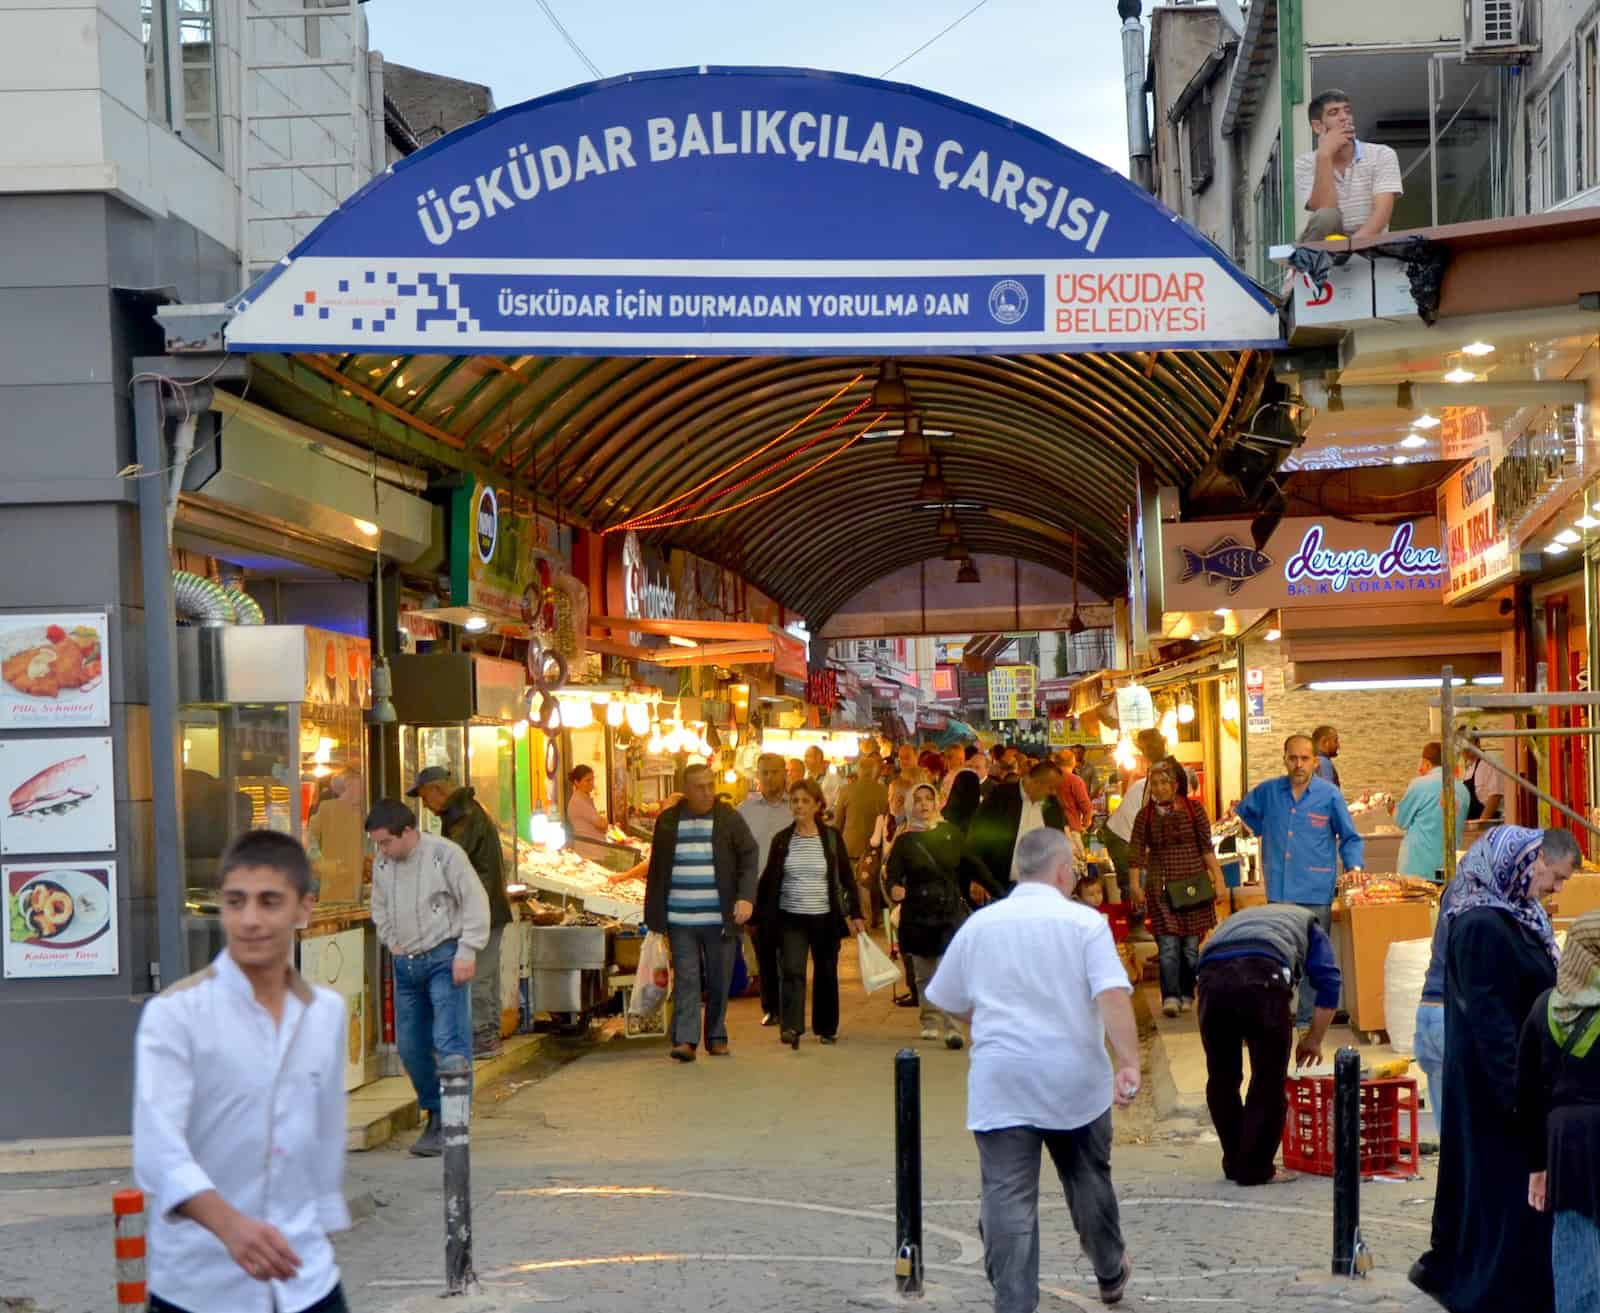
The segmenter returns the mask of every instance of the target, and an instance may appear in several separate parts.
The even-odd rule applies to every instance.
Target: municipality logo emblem
[[[1006,279],[996,283],[989,294],[988,303],[989,311],[996,322],[1004,326],[1011,326],[1021,321],[1027,311],[1028,297],[1025,287],[1015,279]]]

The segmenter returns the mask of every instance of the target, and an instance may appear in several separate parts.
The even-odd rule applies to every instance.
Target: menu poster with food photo
[[[105,668],[108,621],[105,612],[55,615],[0,615],[0,728],[107,727],[110,723],[110,697]]]
[[[112,740],[101,736],[0,740],[0,854],[22,854],[115,851],[117,844],[114,798]]]
[[[116,864],[109,861],[52,867],[45,863],[0,866],[0,882],[7,899],[3,973],[6,978],[40,978],[118,974],[118,933],[116,909]]]

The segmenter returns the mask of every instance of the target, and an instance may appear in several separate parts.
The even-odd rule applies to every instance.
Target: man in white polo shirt
[[[1353,240],[1386,234],[1397,198],[1404,192],[1397,154],[1391,147],[1357,140],[1353,107],[1347,92],[1331,89],[1316,95],[1307,108],[1316,147],[1296,158],[1296,193],[1298,209],[1310,215],[1299,240],[1320,241],[1338,233]]]
[[[1048,1150],[1063,1186],[1080,1243],[1094,1266],[1102,1303],[1121,1302],[1130,1272],[1111,1176],[1112,1104],[1128,1105],[1141,1084],[1138,1047],[1127,973],[1119,959],[1105,917],[1070,898],[1076,880],[1072,847],[1062,831],[1039,827],[1017,841],[1018,884],[1008,897],[979,909],[957,932],[925,992],[927,1001],[971,1025],[967,1125],[977,1140],[982,1182],[980,1226],[997,1313],[1035,1313],[1039,1299],[1038,1191],[1041,1147]],[[1115,1074],[1105,1049],[1108,1033],[1118,1061]]]

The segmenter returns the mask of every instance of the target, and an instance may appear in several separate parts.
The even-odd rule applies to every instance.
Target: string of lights
[[[864,379],[865,373],[859,373],[811,411],[775,437],[724,469],[717,472],[693,487],[622,523],[606,529],[604,533],[627,531],[688,499],[754,460],[798,431]]]
[[[867,397],[821,432],[779,460],[730,486],[719,489],[682,508],[677,514],[682,514],[700,509],[718,500],[737,495],[741,491],[775,473],[785,465],[799,458],[846,424],[870,404],[871,398]],[[653,516],[641,517],[630,523],[633,528],[647,530],[657,526],[668,512]]]
[[[852,447],[869,433],[890,412],[880,411],[849,439],[807,468],[775,487],[727,507],[697,515],[670,520],[648,526],[656,529],[703,521],[732,513],[778,494],[816,472]]]

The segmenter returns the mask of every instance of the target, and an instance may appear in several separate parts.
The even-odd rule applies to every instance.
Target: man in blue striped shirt
[[[708,765],[694,763],[685,770],[683,800],[661,814],[654,831],[645,902],[646,927],[669,937],[674,973],[673,1059],[692,1063],[702,1032],[701,995],[705,995],[704,1036],[710,1056],[728,1054],[726,1012],[739,930],[751,917],[759,873],[759,847],[747,823],[734,809],[716,798],[714,777]]]

